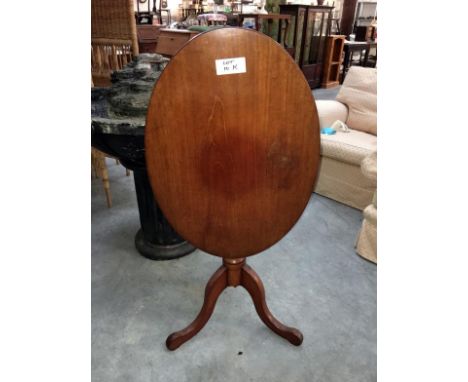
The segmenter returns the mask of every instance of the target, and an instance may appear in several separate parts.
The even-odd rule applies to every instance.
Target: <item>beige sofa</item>
[[[377,149],[377,69],[352,66],[349,71],[335,101],[316,101],[321,128],[331,126],[337,119],[348,124],[349,132],[338,130],[335,135],[321,135],[321,163],[315,191],[317,193],[358,209],[362,210],[371,203],[376,186],[374,182],[363,175],[360,167],[362,160]]]
[[[372,203],[365,208],[363,212],[363,220],[362,225],[357,237],[356,244],[356,252],[361,256],[377,264],[377,190],[373,196]],[[361,169],[364,176],[376,185],[377,185],[377,152],[374,152],[364,159],[361,164]]]

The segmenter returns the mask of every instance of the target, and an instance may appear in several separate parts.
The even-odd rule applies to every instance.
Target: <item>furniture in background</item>
[[[375,68],[377,65],[377,41],[369,41],[367,42],[368,46],[366,50],[363,61],[362,66]],[[374,53],[376,54],[371,54]]]
[[[286,39],[289,34],[290,29],[291,25],[291,18],[292,18],[290,14],[239,14],[239,26],[242,26],[245,19],[250,18],[254,20],[254,26],[257,31],[265,31],[265,35],[266,34],[273,38],[279,43],[284,46],[287,51],[294,57],[294,51],[291,43],[291,47],[290,49],[286,43]],[[275,21],[278,21],[278,31],[277,36],[273,37],[272,34],[272,28]],[[266,24],[266,28],[262,27]]]
[[[239,22],[238,26],[241,27],[250,27],[250,25],[248,26],[244,26],[244,23],[245,19],[253,19],[254,23],[254,29],[258,31],[260,31],[260,27],[258,19],[259,14],[248,13],[244,13],[239,15]]]
[[[136,0],[135,2],[137,6],[137,8],[135,12],[135,17],[137,25],[152,25],[155,20],[154,19],[154,14],[151,10],[151,2],[150,0],[146,0],[146,10],[142,10],[143,5],[141,0]]]
[[[137,30],[139,49],[139,53],[155,53],[159,34],[161,29],[167,27],[164,25],[137,25]]]
[[[312,89],[320,86],[322,78],[326,39],[330,34],[333,6],[309,6],[293,4],[280,4],[280,14],[290,14],[293,26],[293,32],[287,41],[288,45],[295,48],[294,58],[299,65]]]
[[[320,143],[317,113],[312,94],[307,83],[286,51],[272,39],[246,28],[220,28],[196,37],[182,48],[161,75],[151,97],[146,120],[146,158],[151,185],[155,196],[169,220],[180,234],[202,251],[223,258],[222,265],[212,276],[206,287],[204,304],[197,318],[186,328],[170,335],[165,342],[169,350],[174,350],[197,334],[207,322],[214,310],[217,298],[225,288],[243,286],[252,297],[258,315],[270,329],[297,347],[303,342],[303,336],[299,330],[283,325],[272,315],[266,304],[264,287],[260,278],[246,262],[246,257],[258,254],[281,240],[298,220],[311,197],[319,163]],[[214,68],[217,59],[216,70],[204,70],[193,76],[193,63],[199,68]],[[195,89],[200,96],[179,89]],[[292,253],[285,256],[284,261],[294,261]],[[278,276],[286,277],[285,272],[279,271]],[[277,97],[287,93],[289,97]]]
[[[240,26],[240,13],[238,12],[235,13],[233,12],[229,13],[224,13],[227,17],[227,22],[226,24],[227,26],[238,27]]]
[[[341,35],[340,23],[340,19],[338,18],[332,18],[331,21],[331,28],[330,33],[337,35]]]
[[[167,260],[186,255],[194,251],[194,247],[179,236],[166,219],[155,199],[150,186],[146,169],[144,138],[145,134],[145,120],[148,103],[155,84],[165,66],[170,60],[160,55],[144,53],[139,55],[124,69],[113,73],[112,88],[91,88],[91,140],[92,146],[113,157],[118,158],[123,165],[133,171],[140,222],[140,228],[136,234],[134,242],[139,253],[148,258],[155,260]]]
[[[361,210],[370,204],[375,190],[375,183],[363,175],[360,167],[363,159],[377,149],[377,70],[373,68],[365,68],[357,66],[352,66],[335,100],[331,101],[320,100],[316,101],[321,127],[329,126],[338,119],[347,124],[350,132],[337,131],[334,135],[321,135],[321,153],[322,157],[319,175],[315,191],[319,194]]]
[[[128,63],[139,53],[135,17],[134,19],[133,0],[92,0],[91,5],[91,61],[92,79],[95,86],[109,86],[111,73],[115,70],[121,69]]]
[[[201,14],[197,16],[200,25],[204,26],[217,25],[221,25],[225,26],[227,22],[227,17],[225,14],[217,13],[204,13],[206,14]]]
[[[322,82],[322,88],[330,88],[336,86],[340,84],[341,65],[343,61],[343,51],[345,39],[346,36],[342,35],[332,35],[327,38],[327,42]]]
[[[180,8],[182,17],[182,20],[184,20],[191,15],[197,16],[199,14],[205,13],[204,12],[203,0],[182,0],[182,4],[180,4]]]
[[[356,33],[356,27],[366,27],[371,26],[376,23],[377,17],[377,1],[369,1],[359,1],[356,8],[354,28],[354,33]]]
[[[168,29],[164,28],[159,30],[160,31],[155,52],[161,54],[165,56],[170,57],[174,56],[182,47],[186,43],[192,38],[201,32],[195,31],[186,30],[178,29]]]
[[[105,157],[106,155],[102,152],[92,147],[91,150],[91,158],[92,174],[96,178],[101,178],[103,183],[106,199],[108,209],[112,207],[112,201],[110,189],[110,185],[108,171],[107,166],[105,162]]]
[[[332,13],[333,7],[325,6],[309,6],[307,12],[306,26],[305,26],[301,68],[308,82],[311,89],[320,87],[323,71],[323,63],[325,51],[326,39],[330,33]]]
[[[365,1],[360,1],[357,5],[355,20],[353,31],[355,35],[355,41],[375,41],[377,34],[377,2]]]
[[[374,48],[376,53],[377,51],[377,42],[373,41],[362,42],[354,41],[345,41],[344,46],[344,57],[343,61],[341,77],[340,81],[343,83],[349,69],[352,65],[356,65],[367,67],[376,67],[377,63],[377,53],[375,55],[374,59],[370,61],[370,53]],[[359,58],[357,62],[354,59],[355,52],[359,54]]]
[[[103,152],[93,147],[91,149],[91,158],[92,176],[95,178],[101,178],[102,180],[108,208],[112,208],[112,201],[110,188],[110,184],[108,170],[106,162],[106,157],[116,159],[116,164],[120,164],[119,160],[108,155]],[[126,176],[130,176],[130,171],[126,168]]]
[[[356,252],[361,256],[377,264],[377,188],[376,190],[373,196],[372,203],[365,208],[363,212],[363,220],[362,225],[357,237],[356,244]],[[361,161],[361,170],[364,176],[374,183],[376,188],[377,186],[377,152],[373,152]]]
[[[376,29],[376,27],[372,26],[359,26],[355,28],[355,33],[354,31],[355,37],[355,41],[375,41]]]
[[[146,0],[146,10],[142,11],[140,8],[140,1],[136,0],[137,9],[135,15],[136,21],[138,25],[163,25],[163,13],[166,17],[165,24],[170,26],[171,20],[171,16],[170,9],[167,8],[167,0],[153,0],[152,5],[150,0]]]
[[[353,33],[354,22],[355,18],[356,10],[357,0],[344,0],[341,5],[340,24],[340,28],[341,34],[348,36]]]
[[[105,158],[110,156],[99,150],[91,146],[91,171],[92,177],[97,178],[101,178],[102,180],[108,208],[112,208],[112,201],[110,188],[110,184],[107,166]],[[91,77],[91,87],[94,87],[94,84]],[[130,170],[126,169],[126,175],[129,176],[129,171]],[[117,164],[121,163],[117,160],[116,160]]]
[[[294,4],[280,4],[280,14],[285,14],[291,16],[291,28],[289,33],[286,38],[286,44],[289,48],[292,55],[296,63],[300,66],[301,60],[302,48],[304,36],[304,29],[306,21],[306,14],[308,6],[304,5]]]
[[[121,69],[128,63],[139,53],[136,32],[136,23],[134,17],[133,4],[133,0],[92,0],[91,5],[91,86],[107,87],[111,85],[111,75],[113,71]],[[112,207],[112,201],[111,197],[107,166],[105,160],[106,157],[112,157],[96,149],[92,149],[91,158],[92,167],[96,176],[102,177],[108,207]],[[127,168],[127,175],[129,175]]]
[[[153,24],[155,21],[154,16],[152,13],[148,12],[138,12],[140,13],[135,13],[135,17],[137,25],[153,25]]]
[[[242,14],[243,9],[242,5],[243,2],[238,0],[234,0],[230,2],[231,6],[232,12],[234,14]]]
[[[172,21],[170,9],[168,9],[168,5],[167,0],[153,0],[153,12],[156,16],[160,25],[164,24],[166,25],[170,25]],[[166,18],[165,22],[163,22],[163,14],[165,14]],[[156,7],[156,2],[159,1],[158,7]]]
[[[259,23],[259,30],[276,40],[280,44],[293,56],[293,55],[286,44],[286,37],[288,36],[291,25],[291,15],[281,14],[272,14],[263,14],[259,15],[258,19]],[[278,22],[277,33],[276,39],[273,35],[274,27],[274,22]],[[266,28],[262,27],[266,24]]]

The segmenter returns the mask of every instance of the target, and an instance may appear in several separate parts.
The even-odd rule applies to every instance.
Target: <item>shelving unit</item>
[[[324,67],[322,82],[322,88],[330,88],[339,85],[340,75],[340,68],[342,64],[343,60],[343,52],[346,35],[332,35],[327,37],[326,51],[324,63],[323,67]]]
[[[183,0],[181,4],[179,5],[182,16],[182,20],[185,20],[190,14],[195,15],[195,16],[199,14],[204,13],[204,8],[202,0]]]

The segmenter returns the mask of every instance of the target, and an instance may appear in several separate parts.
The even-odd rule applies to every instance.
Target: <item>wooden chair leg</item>
[[[101,160],[102,160],[102,164],[101,171],[105,194],[108,208],[112,208],[112,201],[110,189],[110,185],[108,171],[107,166],[105,162],[105,157],[103,156]]]
[[[166,341],[166,345],[169,350],[174,350],[197,334],[205,325],[211,316],[212,314],[217,300],[222,291],[227,287],[227,269],[222,265],[213,275],[210,279],[205,290],[205,297],[203,305],[198,315],[192,323],[184,329],[171,334]]]
[[[97,179],[99,176],[98,170],[98,165],[97,161],[98,159],[97,157],[98,155],[95,149],[93,147],[91,150],[91,173],[92,179]]]
[[[97,150],[93,149],[92,152],[92,158],[93,166],[95,170],[97,176],[102,178],[108,208],[112,208],[112,201],[110,189],[110,185],[108,171],[107,166],[105,160],[105,154]]]
[[[97,176],[97,171],[95,166],[95,162],[94,158],[92,158],[91,163],[91,178],[93,179],[97,179],[98,175]]]

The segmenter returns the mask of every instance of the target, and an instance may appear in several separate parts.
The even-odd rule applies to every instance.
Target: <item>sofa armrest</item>
[[[320,128],[327,127],[333,124],[337,120],[347,123],[346,122],[348,115],[348,110],[347,106],[342,103],[335,100],[317,100],[316,103],[320,125]]]

